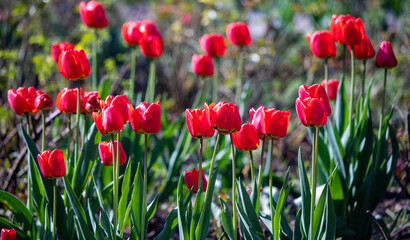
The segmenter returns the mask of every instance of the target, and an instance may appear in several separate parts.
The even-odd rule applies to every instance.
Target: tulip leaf
[[[279,239],[281,226],[282,215],[282,211],[287,200],[290,189],[290,184],[288,183],[289,173],[289,168],[288,168],[284,183],[280,191],[278,201],[275,208],[274,218],[274,226],[273,233],[274,239]],[[290,238],[290,233],[289,236]]]
[[[324,220],[325,221],[324,217],[325,211],[325,201],[327,198],[328,188],[327,184],[326,184],[320,195],[319,199],[317,202],[314,212],[314,222],[310,224],[313,224],[314,226],[313,225],[314,232],[312,238],[313,239],[317,239],[320,237],[322,230]]]
[[[234,233],[232,219],[232,215],[230,211],[228,206],[222,198],[220,198],[221,206],[222,206],[221,213],[221,220],[223,227],[230,240],[234,239]]]
[[[95,217],[95,214],[90,205],[89,199],[87,199],[87,206],[89,217],[93,230],[95,234],[95,238],[98,239],[104,239],[104,236],[99,223],[97,221]]]
[[[327,196],[326,201],[325,216],[326,222],[323,236],[322,240],[332,240],[335,238],[336,230],[336,217],[332,198],[330,190],[327,187]]]
[[[143,196],[143,182],[141,170],[141,166],[138,162],[137,170],[136,174],[134,178],[134,186],[131,199],[131,216],[134,221],[134,227],[138,236],[139,236],[140,239],[141,233],[141,220],[143,205],[143,200],[141,196]]]
[[[100,222],[102,227],[110,240],[114,239],[113,234],[113,227],[111,223],[108,215],[105,209],[103,202],[102,197],[99,186],[97,185],[95,180],[93,176],[92,181],[92,185],[93,183],[94,187],[99,204],[100,210],[101,208],[100,217]]]
[[[308,235],[310,223],[310,214],[311,208],[310,210],[311,195],[310,188],[306,172],[303,161],[301,152],[301,148],[299,148],[298,157],[298,167],[302,199],[302,210],[301,217],[302,235],[303,237],[307,237]]]
[[[9,229],[14,229],[16,232],[17,239],[30,239],[29,236],[16,225],[10,222],[5,219],[0,217],[0,229],[4,229],[2,228]]]
[[[237,203],[237,209],[240,217],[241,223],[242,234],[243,234],[246,236],[243,238],[247,239],[256,240],[260,240],[265,239],[264,235],[261,236],[259,232],[253,226],[253,225],[250,220],[246,214],[245,210],[243,209],[241,204]],[[252,211],[254,214],[253,208]]]
[[[149,221],[153,218],[156,212],[157,208],[158,200],[158,196],[156,196],[152,202],[147,206],[147,216],[146,214],[147,220],[146,219],[147,223]]]
[[[0,191],[0,203],[2,204],[12,212],[14,217],[17,221],[18,222],[24,226],[25,226],[25,229],[30,229],[33,222],[33,216],[32,214],[20,200],[11,194],[5,191],[1,190]]]
[[[187,226],[186,222],[185,213],[185,209],[183,205],[183,188],[182,190],[183,182],[183,176],[182,173],[179,179],[177,191],[177,196],[178,216],[178,220],[179,236],[180,240],[189,240],[189,235]]]
[[[192,213],[192,218],[190,224],[187,226],[190,226],[190,239],[194,239],[195,237],[195,229],[199,222],[199,218],[203,209],[203,185],[201,182],[201,187],[198,187],[198,192],[197,192],[195,201]]]
[[[342,78],[339,84],[336,101],[335,108],[334,118],[335,120],[335,127],[338,134],[340,136],[344,133],[347,127],[349,120],[349,116],[348,101],[346,92],[345,87],[345,80],[346,79]]]
[[[293,235],[292,239],[295,240],[300,240],[302,239],[301,228],[301,209],[299,209],[296,216],[295,221]]]
[[[127,164],[122,183],[121,192],[121,197],[119,203],[118,209],[119,229],[123,229],[123,224],[124,226],[127,217],[129,217],[125,215],[128,204],[129,192],[130,185],[131,171],[131,159],[129,159]]]

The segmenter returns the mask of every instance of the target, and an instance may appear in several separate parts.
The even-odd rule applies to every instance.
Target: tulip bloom
[[[112,141],[108,142],[103,141],[99,143],[99,152],[102,163],[106,166],[112,166],[113,164],[113,154]],[[122,146],[121,142],[120,144],[120,157],[119,161],[120,165],[124,165],[122,164],[126,163],[127,158]],[[116,151],[118,142],[116,139],[114,144],[115,148],[115,152]]]
[[[257,130],[259,137],[262,140],[267,138],[266,134],[264,120],[265,115],[264,115],[267,108],[263,106],[262,106],[257,109],[251,108],[249,113],[250,113],[251,122],[252,124]]]
[[[363,40],[358,45],[354,45],[354,55],[356,59],[366,60],[367,59],[373,58],[375,55],[375,51],[368,37],[365,35]],[[351,49],[351,46],[349,46],[349,49]]]
[[[59,57],[58,64],[59,71],[66,79],[71,80],[76,80],[83,79],[87,78],[90,74],[90,66],[86,55],[82,49],[78,50],[79,49],[72,49],[68,50],[62,51]]]
[[[51,151],[47,150],[37,156],[38,163],[39,163],[41,171],[44,177],[49,179],[52,178],[60,178],[64,176],[66,172],[64,159],[64,155],[63,151],[59,150],[55,150]]]
[[[208,56],[213,57],[223,57],[226,53],[226,47],[225,40],[223,36],[219,34],[204,34],[199,40],[200,45],[202,49]]]
[[[56,105],[60,112],[65,113],[70,113],[75,114],[77,111],[77,105],[76,107],[77,99],[77,95],[78,89],[71,89],[65,88],[59,92],[56,99]],[[83,109],[84,107],[84,92],[80,89],[80,102],[81,107],[79,108]]]
[[[102,100],[99,96],[98,92],[85,92],[84,95],[84,103],[80,105],[85,107],[83,108],[85,109],[81,109],[81,113],[86,114],[90,114],[94,112],[99,112],[97,111],[101,110],[101,106],[100,101],[102,101]]]
[[[266,136],[271,139],[274,140],[285,137],[287,132],[288,127],[290,118],[290,111],[280,111],[273,108],[271,109],[266,109],[264,112],[264,127]]]
[[[191,62],[191,66],[193,71],[196,75],[205,76],[212,76],[214,72],[214,67],[212,59],[210,56],[204,55],[194,54],[192,57]]]
[[[335,79],[330,79],[332,80],[328,80],[328,92],[329,100],[336,100],[337,96],[337,93],[339,85],[339,81],[338,81]],[[321,84],[326,90],[326,82],[324,79]]]
[[[299,97],[296,101],[296,106],[297,114],[302,124],[308,127],[320,127],[325,125],[327,121],[327,116],[331,115],[331,110],[330,105],[326,91],[324,87],[316,84],[309,87],[302,85],[299,90]]]
[[[53,105],[53,101],[49,95],[44,93],[40,91],[38,91],[38,95],[35,100],[35,107],[40,110],[47,110],[51,109]]]
[[[198,170],[194,168],[192,171],[185,171],[185,174],[184,179],[188,189],[191,190],[193,186],[194,188],[193,193],[197,193],[198,191],[198,183],[199,175],[198,177],[199,172]],[[201,180],[203,188],[203,192],[205,192],[207,187],[207,181],[203,172],[203,169],[202,172]]]
[[[247,46],[251,44],[252,41],[250,35],[248,28],[248,27],[245,23],[239,22],[234,22],[236,23],[231,23],[226,26],[225,28],[227,37],[232,44],[237,45]]]
[[[33,87],[29,87],[28,89],[24,87],[20,87],[16,90],[12,89],[8,90],[8,101],[10,105],[14,112],[18,115],[28,114],[29,115],[33,115],[38,112],[38,110],[35,106],[35,100],[37,96],[37,90]]]
[[[75,48],[75,45],[73,45],[66,41],[64,41],[60,43],[55,43],[51,45],[51,56],[55,62],[58,62],[59,56],[62,51],[73,49]]]
[[[1,231],[1,240],[16,240],[16,233],[14,229],[7,229],[3,228]]]
[[[241,128],[241,120],[238,107],[233,103],[227,103],[224,101],[217,104],[213,103],[209,106],[205,103],[204,107],[210,119],[211,124],[213,128],[217,129],[220,133],[224,135],[239,131]]]
[[[390,43],[386,41],[383,41],[380,45],[380,47],[376,57],[376,67],[381,68],[392,68],[396,66],[397,66],[397,61],[394,52]]]
[[[214,135],[215,131],[212,127],[209,118],[206,111],[205,110],[197,109],[186,109],[185,114],[186,112],[186,119],[187,127],[192,137],[199,139],[203,139],[212,137]]]
[[[139,27],[139,31],[141,35],[139,42],[140,46],[140,49],[143,55],[150,58],[156,58],[161,56],[162,55],[163,47],[162,37],[159,31],[155,25],[150,21],[142,21]]]
[[[251,124],[248,122],[244,124],[241,127],[240,131],[238,132],[233,133],[232,136],[233,143],[236,147],[242,151],[249,151],[256,150],[259,146],[259,138],[257,129]]]
[[[307,34],[306,37],[310,48],[313,54],[318,57],[321,58],[335,57],[336,55],[336,48],[332,34],[328,31],[317,31],[312,34]]]
[[[134,109],[132,105],[128,103],[128,110],[130,118],[131,125],[133,129],[136,133],[143,134],[154,134],[160,131],[161,127],[161,114],[160,103],[159,101],[156,103],[149,103],[143,102]]]
[[[118,133],[122,131],[124,124],[128,123],[129,119],[127,110],[127,106],[129,102],[128,98],[124,95],[113,97],[115,96],[107,96],[105,103],[101,100],[100,102],[102,109],[99,113],[93,111],[92,116],[97,128],[101,134],[105,135]]]
[[[109,23],[107,18],[106,17],[105,11],[103,5],[99,2],[94,1],[90,1],[87,3],[83,1],[84,2],[81,2],[79,6],[79,10],[81,18],[85,25],[89,27],[96,28],[103,28],[107,27]]]
[[[361,18],[355,18],[350,15],[333,15],[330,27],[331,32],[336,42],[341,43],[352,46],[360,44],[363,39],[364,39],[365,35],[364,25]]]
[[[139,45],[140,39],[142,36],[142,34],[139,29],[141,25],[141,22],[137,21],[131,21],[124,23],[122,27],[122,32],[123,38],[126,44],[130,46],[134,46]]]

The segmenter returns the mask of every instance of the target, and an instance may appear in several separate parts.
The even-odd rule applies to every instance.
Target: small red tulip
[[[16,90],[12,89],[8,90],[8,101],[11,107],[17,115],[21,115],[26,114],[33,115],[38,112],[38,110],[35,106],[35,100],[37,96],[37,92],[39,92],[33,87],[29,87],[28,89],[24,87],[20,87]]]
[[[360,59],[364,60],[372,58],[375,56],[375,51],[368,37],[366,35],[363,40],[358,45],[354,45],[354,55],[356,59]],[[349,50],[351,50],[351,46],[349,46]]]
[[[198,177],[199,172],[198,170],[194,168],[192,171],[185,171],[185,174],[184,179],[188,189],[191,190],[193,186],[194,188],[193,192],[196,193],[198,192],[198,181],[199,175]],[[207,181],[202,169],[202,171],[201,182],[203,187],[203,191],[205,192],[207,187]]]
[[[391,68],[396,67],[398,63],[395,56],[394,52],[390,43],[386,41],[383,41],[380,45],[380,47],[376,57],[376,66],[379,68]]]
[[[65,50],[74,49],[75,47],[75,45],[73,45],[66,41],[64,41],[60,43],[56,43],[52,44],[51,49],[51,55],[54,61],[57,62],[58,62],[59,56],[61,52]]]
[[[241,119],[238,107],[233,103],[227,103],[224,101],[217,104],[213,103],[208,106],[205,102],[204,106],[210,119],[211,124],[213,128],[217,129],[222,135],[228,134],[239,131],[241,128]]]
[[[90,66],[86,55],[82,49],[78,50],[79,49],[72,49],[68,50],[62,51],[59,57],[58,64],[59,71],[66,79],[71,80],[76,80],[83,79],[87,78],[90,74]]]
[[[250,110],[250,114],[251,122],[257,130],[259,137],[261,140],[266,139],[266,134],[264,120],[264,115],[267,108],[263,106],[262,106],[255,110],[256,109],[252,108]]]
[[[141,33],[141,37],[139,42],[140,46],[140,49],[143,55],[150,58],[156,58],[161,56],[162,55],[163,47],[162,37],[159,31],[155,25],[150,21],[142,21],[139,27],[139,32]]]
[[[214,72],[214,67],[212,59],[210,56],[204,55],[194,54],[192,57],[191,62],[191,66],[193,71],[196,75],[203,76],[212,76]]]
[[[236,23],[231,23],[226,26],[225,28],[227,37],[232,44],[237,45],[242,45],[246,46],[250,45],[252,41],[250,35],[248,28],[248,27],[245,23],[239,22],[234,22]]]
[[[122,27],[122,32],[123,38],[126,44],[130,46],[134,46],[139,45],[140,39],[142,36],[142,34],[139,29],[141,22],[137,21],[130,21],[125,23],[124,23]]]
[[[271,139],[276,140],[276,139],[285,137],[287,132],[288,127],[290,118],[290,111],[280,111],[273,108],[271,109],[266,109],[264,112],[264,128],[266,132],[266,136]]]
[[[127,99],[125,95],[115,96],[117,97],[109,96],[107,97],[105,102],[102,100],[99,101],[102,108],[101,112],[93,112],[92,116],[97,128],[101,134],[105,135],[118,133],[122,131],[124,126],[129,120],[129,116],[127,110],[127,106],[129,103],[128,97]]]
[[[134,109],[132,105],[128,103],[128,108],[130,119],[131,125],[133,129],[136,133],[143,134],[154,134],[160,131],[161,127],[161,114],[160,103],[159,101],[156,103],[149,103],[143,102]]]
[[[359,44],[364,39],[365,35],[365,31],[363,23],[361,18],[355,18],[350,15],[333,15],[330,27],[331,32],[336,42],[351,46]]]
[[[59,92],[56,99],[56,105],[60,112],[65,113],[70,113],[75,114],[77,111],[77,94],[78,90],[76,89],[71,89],[65,88]],[[84,93],[81,88],[80,91],[80,110],[84,109],[84,103],[85,105],[84,98]]]
[[[108,142],[103,141],[99,143],[99,152],[102,163],[106,166],[112,166],[113,164],[113,156],[112,141]],[[121,142],[120,144],[120,158],[119,162],[121,166],[122,165],[125,163],[126,163],[127,157],[124,151]],[[117,149],[117,145],[118,141],[116,139],[114,144],[115,148],[115,154],[118,154],[116,153]]]
[[[232,136],[233,144],[239,149],[243,151],[249,151],[256,150],[259,146],[259,138],[257,130],[253,125],[248,122],[244,124],[241,127],[240,131],[238,132],[233,133]]]
[[[321,58],[335,57],[337,52],[336,53],[336,48],[332,34],[328,31],[317,31],[312,34],[307,34],[306,37],[310,48],[313,54],[318,57]]]
[[[205,110],[197,109],[186,109],[185,114],[186,112],[186,119],[187,127],[192,137],[200,139],[209,138],[213,136],[215,132],[215,130],[213,129],[209,120],[209,116],[208,116],[206,111]]]
[[[44,177],[49,179],[52,178],[60,178],[64,176],[66,172],[64,159],[64,155],[63,151],[59,150],[55,150],[51,151],[47,150],[37,156],[37,159],[39,163],[41,171]]]
[[[97,111],[101,110],[101,105],[100,103],[102,99],[99,96],[98,92],[85,92],[84,95],[84,99],[85,103],[84,105],[84,109],[80,109],[83,114],[90,114],[94,112],[99,112]]]
[[[318,84],[309,87],[302,85],[299,90],[299,97],[296,101],[296,106],[297,114],[302,124],[308,127],[320,127],[325,125],[327,121],[327,116],[331,115],[331,110],[329,101],[324,87]]]
[[[3,228],[1,231],[1,240],[14,240],[18,239],[16,237],[16,233],[14,229],[7,229]]]
[[[44,93],[40,91],[38,91],[38,95],[35,100],[35,107],[40,110],[47,110],[51,109],[53,105],[53,101],[49,95]]]
[[[224,35],[216,34],[204,34],[199,40],[200,45],[202,49],[208,56],[213,57],[221,57],[225,55],[226,51],[226,47],[225,40],[223,36]]]
[[[328,94],[329,100],[336,100],[337,96],[337,93],[339,85],[339,81],[338,81],[335,79],[330,79],[332,80],[328,80]],[[326,90],[326,82],[324,79],[321,84]]]
[[[79,6],[79,10],[81,18],[85,25],[89,27],[96,28],[103,28],[107,27],[109,23],[107,18],[106,17],[105,11],[103,5],[99,2],[94,1],[90,1],[87,3],[83,1],[84,2],[81,2]]]

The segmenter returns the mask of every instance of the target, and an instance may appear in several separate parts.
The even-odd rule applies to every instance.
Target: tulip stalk
[[[117,235],[118,215],[118,176],[119,154],[119,148],[118,148],[120,145],[119,141],[120,137],[120,133],[118,133],[117,136],[117,149],[115,149],[115,139],[114,134],[111,134],[112,142],[112,146],[113,152],[112,150],[113,157],[112,155],[113,161],[113,214],[113,227],[115,236]]]
[[[233,146],[232,132],[230,135],[231,142],[232,160],[232,196],[233,214],[233,234],[234,240],[238,239],[237,238],[237,234],[236,211],[236,177],[235,159],[234,144]]]
[[[218,147],[221,134],[219,132],[217,138],[215,145],[212,157],[209,173],[208,178],[209,179],[211,178],[213,169],[214,161],[216,156],[216,152]],[[206,191],[206,194],[208,194],[208,191]]]
[[[45,126],[46,128],[45,119],[45,112],[46,111],[42,110],[42,152],[46,151],[45,150]]]
[[[251,172],[251,182],[253,185],[254,179],[254,164],[252,152],[253,151],[249,151],[250,158]]]
[[[326,87],[326,93],[329,95],[328,77],[328,58],[325,58],[324,63],[324,75]]]
[[[27,186],[28,191],[27,198],[27,204],[26,204],[30,212],[32,212],[33,206],[32,198],[31,177],[28,177]],[[30,123],[30,117],[27,113],[26,115],[27,127],[27,133],[31,138]],[[29,174],[31,171],[31,163],[30,154],[28,150],[27,153],[28,171],[28,175],[31,175]]]
[[[92,51],[92,87],[93,91],[97,91],[98,90],[97,75],[97,30],[95,29],[92,30],[93,34]]]
[[[146,239],[146,225],[145,227],[146,221],[146,215],[147,207],[146,209],[147,193],[147,170],[148,150],[148,136],[149,135],[145,134],[145,141],[144,148],[145,152],[144,159],[144,177],[143,182],[144,180],[143,191],[143,206],[141,220],[141,239]]]
[[[199,166],[198,183],[198,192],[201,186],[202,174],[202,162],[203,146],[203,140],[201,137],[200,141],[200,145]]]
[[[259,192],[261,184],[262,174],[263,159],[265,144],[266,140],[264,138],[262,141],[261,156],[259,169],[258,176],[258,180],[257,189],[258,187],[257,191]],[[256,202],[257,206],[259,205],[259,202]]]
[[[349,121],[350,123],[350,138],[352,138],[354,129],[353,126],[354,121],[353,117],[354,99],[354,91],[355,77],[355,73],[354,50],[354,46],[352,46],[351,49],[351,78],[350,103]]]
[[[270,203],[271,219],[272,231],[274,228],[274,222],[273,218],[274,214],[273,199],[272,189],[273,187],[272,175],[273,171],[273,163],[272,165],[273,159],[274,141],[272,138],[271,143],[271,154],[270,161],[269,178],[269,189]],[[273,238],[273,230],[272,232],[272,240]]]
[[[378,137],[380,140],[382,127],[383,117],[385,101],[386,83],[387,75],[387,68],[385,68],[383,87],[382,104],[380,114],[380,119],[379,126]]]
[[[217,57],[213,59],[215,59],[215,65],[213,79],[213,85],[212,102],[216,102],[218,101],[218,97],[219,79],[219,74],[220,58],[218,57]]]
[[[56,238],[56,222],[57,202],[57,190],[58,192],[57,185],[57,181],[55,178],[54,182],[53,193],[53,240],[57,239]]]
[[[83,126],[82,133],[82,139],[81,144],[82,142],[82,147],[83,149],[85,144],[85,140],[86,124],[86,119],[87,117],[84,113],[83,120],[83,124],[82,128]]]
[[[76,121],[76,139],[74,147],[75,148],[74,151],[75,156],[74,161],[74,165],[77,165],[77,163],[79,160],[79,148],[80,134],[79,127],[80,129],[79,123],[80,125],[80,100],[81,102],[80,95],[80,87],[78,83],[77,94],[77,104]]]
[[[318,151],[318,146],[319,128],[315,127],[313,131],[313,136],[312,157],[312,191],[311,196],[310,217],[310,223],[309,240],[311,240],[315,238],[314,233],[315,229],[314,228],[314,213],[316,197],[316,192],[317,172]]]
[[[362,82],[362,95],[364,99],[365,97],[365,85],[366,69],[366,59],[364,59],[363,62],[363,67]]]
[[[135,74],[136,64],[137,52],[137,48],[132,46],[130,55],[131,59],[131,64],[130,81],[130,85],[129,94],[129,98],[131,101],[131,103],[134,99],[135,83]]]
[[[149,70],[149,76],[147,88],[145,100],[145,102],[150,102],[150,103],[154,101],[155,91],[155,78],[156,66],[155,59],[150,59]]]

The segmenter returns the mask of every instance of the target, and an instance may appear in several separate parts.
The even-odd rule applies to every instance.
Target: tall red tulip
[[[331,32],[336,42],[351,46],[359,44],[364,39],[365,35],[364,25],[361,18],[355,18],[350,15],[333,15],[330,27]]]
[[[288,127],[290,118],[290,111],[280,111],[273,108],[271,109],[266,109],[264,112],[264,128],[266,133],[265,133],[267,137],[274,140],[276,139],[285,137],[287,132]]]
[[[162,55],[163,47],[162,37],[157,27],[150,21],[142,21],[139,27],[139,32],[141,33],[141,37],[139,42],[140,46],[140,49],[143,55],[150,58],[156,58],[161,56]]]
[[[38,112],[38,110],[35,106],[35,100],[37,96],[37,90],[33,87],[29,87],[28,89],[24,87],[20,87],[16,90],[12,89],[8,90],[8,101],[11,107],[17,115],[21,115],[26,114],[33,115]]]
[[[206,111],[205,110],[197,109],[186,109],[185,114],[186,112],[186,119],[187,127],[192,137],[199,139],[209,138],[213,136],[215,132],[215,131],[212,127],[208,116]]]
[[[82,49],[78,50],[79,49],[72,49],[68,50],[62,51],[59,57],[58,64],[59,71],[66,79],[71,80],[76,80],[83,79],[87,78],[90,74],[90,66],[86,55]]]
[[[233,103],[227,103],[224,101],[217,104],[213,103],[209,106],[205,103],[204,107],[208,114],[212,127],[218,130],[222,134],[228,134],[239,131],[241,128],[241,119],[237,105]]]
[[[56,99],[56,105],[60,112],[65,113],[71,113],[73,114],[77,112],[77,108],[76,104],[77,100],[77,94],[78,90],[76,89],[71,89],[65,88],[59,92]],[[81,88],[80,91],[80,109],[84,109],[84,103],[85,105],[84,98],[84,93]]]
[[[47,150],[37,156],[37,159],[39,163],[41,171],[44,177],[49,179],[50,178],[60,178],[64,176],[66,172],[64,159],[64,155],[63,151],[59,150],[55,150],[51,151]]]
[[[299,90],[299,97],[296,101],[296,106],[297,114],[302,124],[308,127],[320,127],[325,125],[327,121],[327,116],[331,115],[331,110],[330,105],[326,91],[324,87],[316,84],[309,87],[302,85]]]
[[[392,68],[396,66],[397,66],[398,63],[395,56],[394,52],[390,43],[386,41],[383,41],[380,45],[380,47],[376,57],[376,66],[379,68]]]
[[[85,25],[89,27],[96,28],[103,28],[107,27],[109,23],[107,18],[105,12],[103,5],[99,2],[95,1],[90,1],[87,3],[83,1],[84,2],[81,2],[79,6],[79,10],[81,18]]]
[[[67,50],[76,48],[75,47],[75,45],[73,45],[66,41],[64,41],[60,43],[55,43],[51,45],[51,56],[55,62],[58,62],[59,56],[61,52]]]
[[[34,104],[37,109],[42,110],[47,110],[51,109],[53,105],[53,101],[49,95],[44,93],[40,91],[38,91],[37,94],[38,94],[35,100],[35,102]]]
[[[140,40],[142,36],[142,34],[139,29],[141,25],[141,22],[137,21],[131,21],[124,23],[122,27],[122,32],[123,38],[126,44],[130,46],[134,46],[139,45]]]
[[[337,93],[339,85],[339,81],[335,79],[330,79],[332,80],[328,80],[328,94],[329,100],[336,100],[337,96]],[[326,82],[324,79],[321,84],[326,90]]]
[[[264,122],[264,113],[267,108],[263,106],[262,106],[255,110],[256,109],[252,108],[250,110],[250,116],[252,125],[256,128],[260,139],[262,140],[266,138],[266,134]]]
[[[192,57],[191,62],[191,66],[193,71],[196,75],[203,76],[212,76],[214,72],[214,67],[212,59],[210,56],[204,55],[194,54]]]
[[[200,45],[202,49],[208,56],[213,57],[221,57],[225,55],[226,53],[226,47],[225,40],[223,36],[224,35],[216,34],[204,34],[199,40]]]
[[[198,192],[198,186],[199,172],[198,170],[194,168],[192,171],[185,171],[185,174],[184,179],[188,189],[191,190],[193,186],[194,188],[193,192],[196,193]],[[207,186],[207,181],[202,169],[201,183],[202,182],[203,190],[205,193]]]
[[[358,45],[354,45],[354,55],[356,59],[360,59],[364,60],[372,58],[375,56],[375,51],[368,37],[367,38],[366,34],[362,41]],[[350,49],[351,49],[350,45],[349,48]]]
[[[126,95],[118,95],[116,96],[108,95],[105,101],[104,108],[111,107],[115,107],[120,113],[123,120],[124,125],[125,124],[129,122],[128,107],[129,103],[130,104],[129,100]]]
[[[108,142],[103,141],[99,143],[99,153],[103,164],[107,166],[112,166],[113,164],[113,154],[112,141]],[[120,165],[124,165],[122,164],[126,163],[127,157],[124,151],[121,142],[120,144],[120,157],[119,161]],[[116,152],[118,140],[115,140],[115,145],[114,143],[115,150]]]
[[[248,27],[245,23],[239,22],[234,22],[236,23],[231,23],[226,26],[225,28],[227,37],[232,44],[237,45],[241,45],[246,46],[250,45],[252,41],[250,35]]]
[[[4,227],[1,231],[1,240],[14,240],[18,239],[16,237],[16,231],[13,229],[6,229]]]
[[[160,103],[159,101],[156,103],[149,103],[143,102],[134,109],[132,105],[128,103],[128,108],[130,119],[131,125],[134,131],[141,134],[154,134],[160,131],[161,127],[161,114]]]
[[[233,133],[232,136],[233,144],[239,149],[243,151],[248,151],[255,150],[260,146],[258,132],[256,128],[251,124],[248,122],[244,124],[241,127],[240,131],[238,132]]]
[[[92,116],[97,128],[102,135],[115,134],[121,132],[125,123],[128,123],[129,119],[128,113],[126,109],[129,102],[125,95],[115,96],[117,97],[109,96],[107,97],[105,103],[101,100],[100,102],[102,110],[99,112],[93,112]]]
[[[336,48],[334,40],[332,34],[328,31],[317,31],[312,34],[307,34],[306,37],[310,48],[313,54],[318,57],[321,58],[335,57],[336,55]]]

